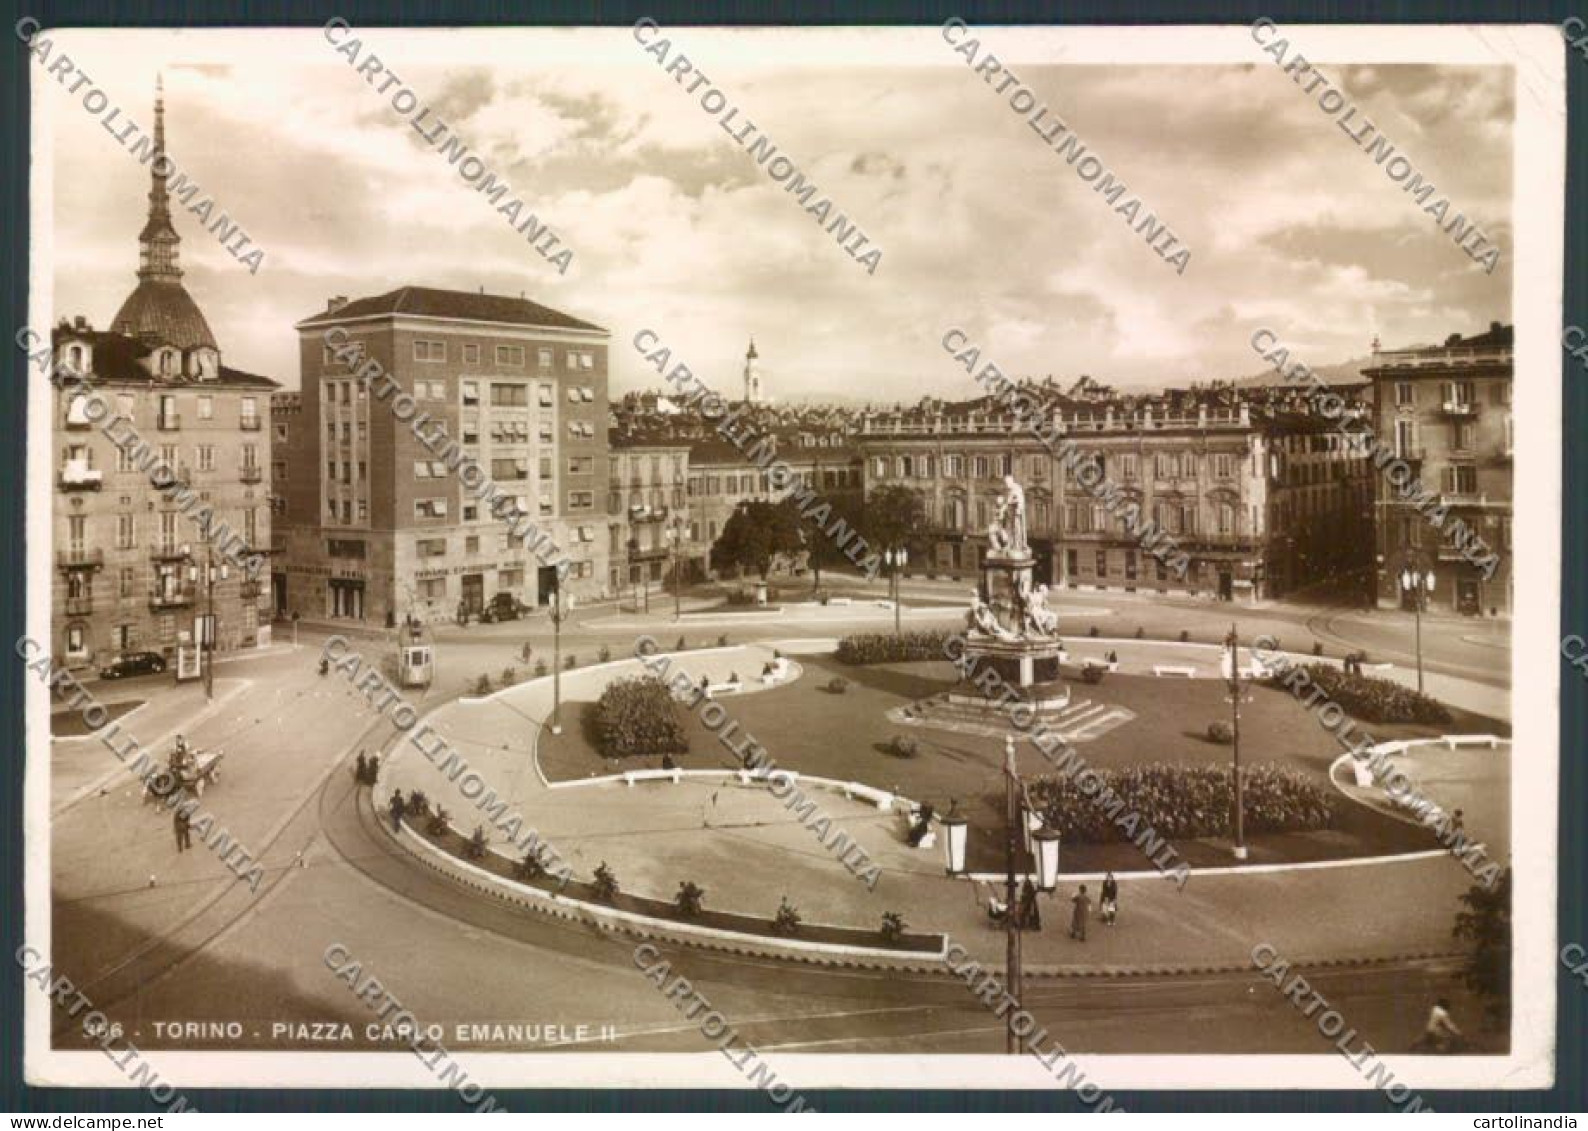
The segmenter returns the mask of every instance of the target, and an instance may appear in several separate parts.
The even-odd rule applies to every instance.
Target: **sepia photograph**
[[[29,89],[28,301],[13,360],[26,401],[26,619],[13,648],[25,700],[25,893],[16,893],[26,1081],[39,1086],[138,1089],[175,1114],[209,1088],[408,1088],[453,1094],[448,1110],[507,1111],[509,1088],[712,1088],[757,1093],[764,1110],[820,1110],[822,1088],[991,1089],[1068,1093],[1084,1111],[1125,1111],[1131,1089],[1308,1089],[1377,1093],[1376,1111],[1433,1111],[1435,1089],[1549,1089],[1557,1080],[1557,995],[1588,987],[1588,952],[1557,928],[1562,683],[1588,673],[1588,643],[1562,629],[1562,376],[1563,308],[1567,70],[1588,64],[1560,25],[1328,25],[1262,17],[1185,27],[1013,26],[954,17],[903,27],[710,27],[650,16],[612,27],[399,27],[329,14],[301,27],[85,27],[24,16],[13,26]]]

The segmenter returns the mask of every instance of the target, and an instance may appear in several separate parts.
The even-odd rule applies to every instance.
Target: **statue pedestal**
[[[1057,634],[1056,617],[1039,601],[1034,605],[1032,577],[1035,561],[1028,548],[993,550],[983,558],[982,577],[970,630],[965,636],[965,654],[975,659],[977,671],[992,667],[1006,684],[1028,691],[1042,690],[1035,698],[1068,701],[1068,693],[1060,681],[1059,666],[1064,647]],[[1033,623],[1032,612],[1051,619],[1051,632]]]

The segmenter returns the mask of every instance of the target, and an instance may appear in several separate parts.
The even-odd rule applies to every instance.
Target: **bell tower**
[[[747,352],[743,371],[744,389],[744,400],[750,404],[762,404],[764,399],[758,362],[758,354],[752,337]]]

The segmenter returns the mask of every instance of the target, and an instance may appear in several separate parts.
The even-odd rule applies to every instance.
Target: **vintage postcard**
[[[22,19],[32,90],[31,323],[15,332],[28,374],[28,632],[13,645],[27,676],[26,1067],[34,1083],[144,1087],[175,1111],[197,1087],[308,1086],[445,1088],[479,1111],[512,1087],[732,1087],[801,1111],[826,1087],[1066,1089],[1109,1111],[1133,1088],[1376,1088],[1390,1110],[1423,1110],[1432,1088],[1546,1087],[1554,1080],[1555,974],[1573,951],[1555,932],[1559,660],[1588,650],[1559,632],[1564,89],[1572,42],[1553,26],[1006,27],[961,20],[911,28],[511,27],[416,30],[332,20],[298,29],[73,29]]]

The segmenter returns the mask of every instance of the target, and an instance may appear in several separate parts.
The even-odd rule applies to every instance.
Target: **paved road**
[[[210,714],[167,721],[163,701],[145,708],[152,730],[182,727],[196,745],[227,744],[226,777],[207,803],[266,865],[265,882],[252,891],[206,851],[176,855],[168,818],[143,810],[107,752],[82,743],[54,756],[71,770],[55,783],[51,868],[57,896],[52,923],[58,965],[149,1048],[168,1044],[153,1028],[168,1021],[239,1020],[261,1028],[261,1047],[273,1047],[270,1025],[287,1021],[365,1017],[321,959],[333,940],[392,974],[388,983],[421,1018],[526,1020],[614,1027],[616,1047],[690,1047],[701,1038],[637,975],[624,945],[486,905],[386,854],[375,840],[357,837],[348,767],[356,749],[378,747],[391,732],[352,706],[350,690],[312,674],[322,633],[300,628],[301,647],[234,659],[218,672],[217,699],[231,682],[250,682],[246,695],[221,702]],[[769,1046],[841,1050],[863,1044],[878,1051],[996,1051],[1002,1040],[998,1025],[949,982],[931,988],[873,976],[793,974],[784,967],[690,955],[683,958],[726,1012]],[[1321,1041],[1281,1000],[1266,1003],[1254,979],[1235,977],[1056,985],[1032,992],[1041,1014],[1072,1048],[1115,1051],[1182,1048],[1189,1017],[1207,1050],[1308,1051]],[[1431,993],[1453,989],[1448,969],[1412,967],[1353,975],[1338,982],[1352,1018],[1382,1048],[1409,1042]],[[549,624],[534,621],[441,631],[440,678],[426,699],[435,703],[455,695],[482,673],[523,666],[518,647],[528,638],[539,657],[551,650]],[[1145,627],[1149,635],[1215,634],[1232,610],[1133,605],[1115,594],[1066,594],[1064,599],[1105,623]],[[632,612],[595,608],[565,625],[564,644],[588,662],[603,643],[621,655],[633,646]],[[1424,626],[1427,655],[1453,673],[1483,679],[1490,651],[1469,641],[1472,625]],[[727,633],[736,641],[805,634],[797,617],[753,625],[676,625],[660,610],[645,622],[663,640]],[[1357,647],[1393,623],[1328,614],[1319,629]],[[1301,632],[1318,609],[1271,609],[1249,615]],[[842,629],[891,626],[890,610],[854,608]],[[373,633],[362,646],[374,651],[390,634]],[[130,732],[154,744],[133,718]],[[84,791],[104,777],[109,788]]]

